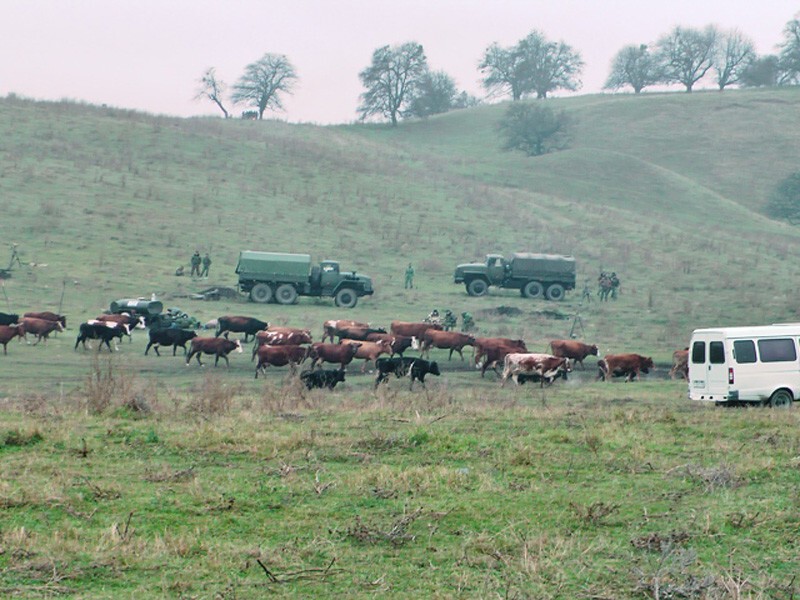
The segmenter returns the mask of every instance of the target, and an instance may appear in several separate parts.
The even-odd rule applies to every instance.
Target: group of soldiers
[[[200,278],[208,278],[209,274],[209,270],[212,262],[208,253],[206,253],[204,257],[201,257],[199,252],[197,249],[190,259],[191,271],[190,276]],[[185,274],[183,266],[180,266],[176,269],[175,276],[181,276]]]
[[[445,331],[450,331],[456,328],[458,321],[457,316],[449,309],[445,310],[444,315],[440,315],[439,311],[434,308],[423,321],[427,323],[441,325]],[[461,331],[466,332],[471,331],[475,329],[475,323],[471,314],[465,311],[461,313],[461,318],[462,322]]]

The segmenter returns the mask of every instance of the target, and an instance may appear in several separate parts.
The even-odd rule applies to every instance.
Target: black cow
[[[79,325],[79,333],[74,348],[76,351],[79,344],[83,344],[84,350],[86,349],[86,339],[93,339],[99,340],[98,352],[105,343],[111,353],[110,341],[117,337],[121,341],[123,335],[128,333],[125,327],[119,326],[109,326],[102,322],[86,322]]]
[[[326,388],[333,390],[338,382],[345,382],[345,371],[341,369],[337,370],[317,370],[305,371],[300,374],[301,381],[305,384],[308,389],[328,387]]]
[[[398,378],[407,376],[411,379],[409,389],[413,389],[413,382],[418,379],[424,388],[425,384],[424,379],[427,374],[431,374],[437,376],[441,375],[436,361],[429,361],[417,358],[407,357],[394,357],[390,358],[379,358],[376,362],[377,375],[375,383],[376,388],[389,377],[392,373]]]
[[[19,319],[19,314],[14,314],[4,313],[0,312],[0,325],[10,325],[18,323]]]
[[[173,356],[175,356],[178,345],[184,349],[184,356],[187,352],[186,343],[198,336],[195,331],[176,328],[149,329],[149,340],[144,354],[147,355],[151,346],[159,357],[159,346],[173,346]]]
[[[241,333],[245,334],[244,342],[248,342],[250,337],[254,335],[259,331],[269,328],[269,323],[255,318],[244,316],[220,316],[218,320],[217,330],[215,335],[218,337],[224,333],[224,337],[228,339],[228,332]]]

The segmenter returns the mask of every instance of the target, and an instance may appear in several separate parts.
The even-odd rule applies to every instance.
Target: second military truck
[[[325,260],[313,265],[310,255],[271,252],[241,251],[235,273],[239,275],[239,290],[248,294],[251,300],[261,303],[275,301],[281,304],[293,304],[299,296],[333,297],[337,306],[348,308],[356,306],[359,297],[374,294],[370,277],[352,272],[341,271],[337,261]]]
[[[550,300],[559,301],[564,298],[566,290],[574,289],[576,280],[574,257],[570,256],[533,253],[514,253],[509,260],[498,254],[488,254],[484,263],[472,263],[457,265],[454,275],[454,283],[465,285],[467,293],[472,296],[481,296],[487,294],[490,284],[502,288],[519,289],[522,297],[533,298],[546,298]]]

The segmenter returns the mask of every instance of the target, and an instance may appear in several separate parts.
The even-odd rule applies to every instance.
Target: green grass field
[[[725,409],[688,402],[685,383],[664,380],[673,349],[685,347],[695,327],[798,321],[798,231],[761,215],[765,198],[776,182],[797,169],[795,149],[800,145],[800,89],[603,96],[547,100],[573,119],[573,141],[566,151],[533,159],[501,151],[496,126],[505,106],[482,106],[392,128],[372,125],[327,127],[218,119],[177,119],[71,103],[39,103],[12,97],[0,99],[0,242],[18,243],[25,265],[4,282],[0,311],[61,310],[69,319],[70,330],[37,347],[12,341],[0,367],[0,597],[229,598],[336,596],[558,598],[797,598],[798,452],[797,410]],[[205,321],[226,314],[246,314],[279,324],[310,327],[318,340],[326,318],[355,318],[386,327],[392,319],[420,320],[433,308],[473,312],[481,335],[522,337],[532,351],[544,351],[549,339],[566,337],[580,314],[579,336],[607,353],[632,351],[654,357],[660,369],[636,384],[593,382],[594,366],[548,388],[500,386],[491,373],[483,380],[466,364],[435,351],[444,373],[413,393],[400,380],[373,392],[372,378],[351,367],[346,384],[329,393],[304,393],[283,369],[254,381],[249,353],[231,355],[231,368],[185,366],[182,356],[143,356],[147,335],[139,331],[112,356],[72,350],[79,323],[106,310],[113,299],[152,295]],[[235,259],[243,249],[310,253],[371,275],[377,292],[350,311],[337,310],[330,300],[301,299],[295,306],[189,300],[188,294],[215,285],[236,286]],[[578,261],[579,289],[605,268],[621,275],[623,292],[617,302],[580,304],[574,291],[561,303],[528,300],[503,289],[475,299],[451,281],[454,266],[498,250],[572,253]],[[172,275],[196,248],[214,258],[208,281]],[[403,290],[403,270],[410,260],[417,268],[416,289]]]

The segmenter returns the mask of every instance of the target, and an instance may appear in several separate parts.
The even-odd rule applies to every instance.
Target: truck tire
[[[540,282],[536,281],[528,281],[522,289],[522,293],[524,297],[534,299],[542,298],[544,295],[544,287]]]
[[[564,287],[560,284],[555,283],[551,285],[547,288],[546,295],[547,299],[553,301],[560,301],[564,299],[565,295],[565,291]]]
[[[289,305],[296,302],[298,295],[296,288],[290,284],[286,283],[278,286],[275,292],[275,298],[278,303],[284,305]]]
[[[254,285],[250,292],[250,299],[255,302],[262,303],[267,303],[271,300],[273,295],[272,288],[266,283],[259,283]]]
[[[358,299],[358,295],[355,290],[348,288],[341,288],[336,294],[334,299],[336,307],[351,308],[356,306]]]
[[[471,296],[483,296],[487,294],[488,290],[488,284],[482,279],[475,279],[470,282],[466,285],[467,293]]]

